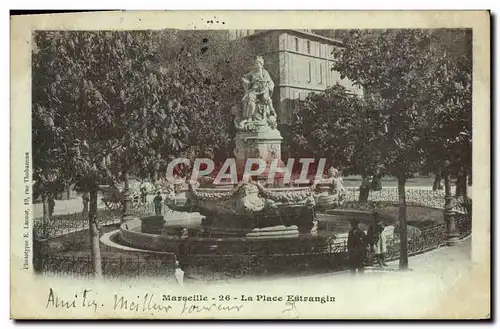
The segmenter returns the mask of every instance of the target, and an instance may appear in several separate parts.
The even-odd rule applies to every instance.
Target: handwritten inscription
[[[134,300],[126,299],[124,296],[114,295],[114,302],[113,309],[115,310],[119,309],[122,310],[126,310],[136,312],[159,312],[167,314],[173,307],[169,304],[165,304],[157,303],[154,294],[150,294],[146,293],[142,298],[139,296]]]
[[[242,304],[238,305],[224,305],[216,303],[206,304],[190,303],[185,301],[182,309],[181,314],[189,313],[187,314],[195,313],[208,312],[219,311],[230,312],[235,311],[233,312],[238,312],[242,309],[243,305]]]
[[[73,298],[65,299],[57,295],[52,288],[50,288],[46,305],[46,308],[61,308],[65,309],[78,308],[91,308],[95,312],[98,308],[98,304],[95,299],[91,296],[91,289],[84,289],[81,294],[75,294]]]
[[[83,308],[96,312],[102,307],[116,311],[125,311],[134,313],[157,314],[162,314],[166,316],[211,314],[222,313],[239,313],[247,303],[275,303],[283,305],[281,313],[298,315],[297,303],[302,302],[314,302],[322,304],[334,302],[335,298],[329,295],[321,296],[310,296],[288,295],[281,296],[260,294],[254,295],[242,295],[236,296],[228,295],[208,296],[199,294],[191,295],[159,295],[149,292],[142,295],[128,296],[116,293],[112,295],[111,302],[108,295],[99,300],[98,295],[90,289],[84,289],[76,293],[64,296],[50,288],[47,295],[46,308],[69,309]]]

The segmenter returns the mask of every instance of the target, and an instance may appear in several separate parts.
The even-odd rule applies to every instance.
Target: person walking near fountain
[[[374,219],[373,223],[370,227],[368,231],[368,240],[370,241],[371,247],[373,251],[375,259],[381,267],[384,266],[388,266],[385,262],[385,254],[387,250],[386,247],[386,239],[383,233],[385,226],[383,222],[380,218],[378,213],[376,211],[373,215]]]
[[[141,203],[146,203],[147,201],[147,189],[144,183],[142,183],[140,189],[140,193]]]
[[[158,191],[157,194],[153,200],[155,210],[155,214],[157,215],[161,215],[162,211],[162,203],[163,199],[161,195],[161,192]]]
[[[180,266],[180,264],[178,260],[176,260],[175,263],[176,266],[174,274],[176,279],[180,286],[183,286],[183,281],[185,272],[184,272]]]
[[[381,171],[376,170],[372,178],[370,185],[370,190],[373,191],[381,191],[383,187],[382,186],[382,174],[379,172]]]
[[[371,186],[372,178],[371,174],[370,176],[363,176],[362,179],[359,190],[360,190],[359,198],[359,202],[363,202],[364,203],[368,202],[368,199]]]
[[[359,274],[364,273],[364,267],[365,245],[365,233],[357,226],[359,225],[358,221],[353,219],[351,222],[351,230],[349,231],[347,244],[348,250],[348,260],[351,274]]]

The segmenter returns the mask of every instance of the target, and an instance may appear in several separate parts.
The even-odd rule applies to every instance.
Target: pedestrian
[[[365,245],[365,234],[358,226],[359,224],[357,220],[353,219],[351,222],[351,230],[349,231],[347,244],[348,250],[348,260],[351,274],[359,274],[364,273],[364,267]]]
[[[382,176],[379,171],[376,171],[374,175],[373,176],[370,186],[371,191],[381,191],[383,187],[382,186]]]
[[[49,217],[53,217],[52,216],[54,212],[55,204],[54,195],[52,193],[48,193],[48,207]]]
[[[385,262],[385,253],[387,252],[386,243],[386,238],[383,232],[385,230],[385,226],[378,213],[374,211],[373,218],[373,222],[369,230],[368,235],[369,239],[374,255],[374,257],[380,267],[388,265]]]
[[[368,200],[371,184],[372,180],[372,176],[370,175],[362,177],[360,188],[359,202],[367,202]]]
[[[187,247],[188,249],[187,242],[188,244],[189,233],[187,228],[184,228],[179,231],[179,235],[180,241],[178,245],[178,256],[177,260],[185,262],[184,261],[186,258],[188,252]]]
[[[147,190],[145,185],[143,184],[140,188],[141,199],[141,203],[146,203],[147,199]]]
[[[183,281],[185,272],[182,269],[178,260],[176,260],[175,263],[176,266],[174,274],[176,279],[180,286],[183,286]]]
[[[82,212],[83,216],[84,216],[88,215],[89,207],[90,197],[88,192],[84,192],[84,194],[82,196],[83,208]]]
[[[157,215],[161,215],[162,211],[162,202],[163,198],[162,198],[160,190],[159,192],[158,190],[157,194],[153,200],[155,210],[155,214]]]
[[[435,174],[432,190],[435,191],[439,190],[443,190],[442,179],[441,171],[438,170]]]

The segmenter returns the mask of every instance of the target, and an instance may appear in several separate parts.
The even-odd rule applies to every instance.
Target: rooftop
[[[246,36],[246,38],[253,38],[269,33],[278,31],[290,33],[298,35],[308,36],[307,37],[325,42],[339,46],[343,46],[343,43],[339,40],[327,37],[307,31],[295,29],[274,29],[270,30],[260,30],[257,32],[253,34]]]

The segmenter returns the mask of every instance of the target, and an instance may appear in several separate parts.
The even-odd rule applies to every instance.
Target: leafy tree
[[[385,30],[381,31],[353,30],[345,40],[345,48],[338,53],[338,59],[333,68],[345,76],[363,86],[374,100],[371,104],[374,110],[378,111],[380,121],[383,122],[384,130],[380,130],[369,146],[379,149],[381,160],[387,173],[396,177],[398,181],[399,198],[400,268],[408,268],[405,184],[408,178],[424,166],[428,143],[427,133],[435,120],[436,107],[442,103],[442,98],[437,95],[442,86],[436,79],[439,71],[437,48],[432,46],[437,39],[431,30],[410,29],[412,30]]]
[[[356,125],[358,118],[358,114],[362,109],[362,101],[354,95],[348,93],[345,87],[338,84],[328,89],[323,93],[310,93],[302,104],[294,113],[294,120],[291,128],[292,134],[292,139],[295,144],[293,148],[298,156],[311,156],[315,158],[326,158],[328,164],[342,168],[351,166],[352,155],[355,151],[355,139],[358,137],[352,133],[357,129]]]
[[[304,156],[318,158],[326,158],[328,166],[332,165],[346,172],[360,174],[364,177],[378,173],[379,155],[378,149],[371,145],[372,141],[382,128],[379,113],[371,106],[372,100],[364,100],[348,91],[345,87],[338,84],[320,93],[310,93],[294,113],[295,117],[291,128],[294,145],[295,156],[299,157]]]
[[[466,180],[468,173],[472,172],[472,30],[459,30],[443,29],[434,32],[436,40],[435,46],[438,51],[436,75],[436,82],[441,86],[434,96],[440,100],[435,108],[435,119],[427,134],[429,140],[428,153],[428,165],[438,171],[443,167],[444,161],[450,161],[451,165],[449,169],[450,173],[457,178],[457,195],[466,195]]]
[[[240,103],[243,93],[241,85],[241,78],[247,71],[254,55],[252,48],[246,40],[242,39],[233,41],[229,40],[226,31],[179,31],[176,35],[176,40],[169,43],[164,43],[162,62],[163,69],[175,78],[176,83],[170,86],[169,95],[174,95],[185,116],[186,124],[189,128],[188,140],[181,147],[183,156],[192,159],[196,157],[208,157],[213,159],[217,162],[222,162],[232,154],[234,131],[232,108]]]
[[[48,202],[49,192],[53,197],[64,189],[66,183],[64,175],[60,170],[62,164],[60,154],[60,141],[57,141],[57,136],[53,134],[54,127],[49,115],[43,113],[43,109],[35,106],[34,111],[32,124],[33,128],[32,132],[33,168],[32,174],[33,178],[33,200],[40,198],[43,205],[43,218],[44,228],[47,223],[48,217]]]
[[[44,138],[49,138],[56,147],[59,172],[82,189],[90,192],[89,226],[93,243],[92,251],[96,275],[101,275],[98,233],[96,220],[97,208],[97,194],[100,184],[107,183],[114,185],[119,181],[126,178],[128,172],[144,173],[158,155],[154,153],[155,148],[151,146],[159,140],[165,142],[179,137],[169,133],[167,124],[168,110],[161,107],[165,89],[165,78],[155,66],[155,58],[162,36],[149,31],[134,32],[82,31],[67,32],[37,32],[34,37],[36,46],[33,57],[33,81],[34,123],[49,122],[49,131],[39,136],[35,143]],[[52,155],[45,153],[34,153],[38,160],[44,161]]]
[[[241,59],[249,55],[246,49],[217,33],[195,33],[165,30],[159,31],[49,31],[34,33],[33,70],[33,107],[35,180],[40,181],[46,167],[57,172],[57,176],[90,193],[89,223],[95,271],[98,276],[101,272],[97,224],[95,220],[97,209],[97,194],[101,183],[118,187],[123,180],[127,194],[128,175],[133,174],[141,178],[155,178],[173,157],[202,155],[209,152],[223,154],[230,139],[213,127],[225,128],[231,120],[230,109],[236,103],[235,82],[229,78],[242,70]],[[125,202],[124,215],[129,213]]]

